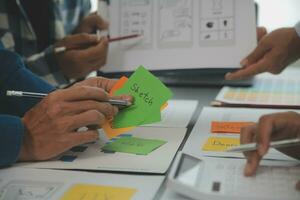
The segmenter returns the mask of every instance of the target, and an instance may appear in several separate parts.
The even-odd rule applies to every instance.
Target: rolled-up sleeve
[[[0,50],[0,63],[1,61],[0,70],[0,113],[22,117],[26,112],[40,101],[40,99],[27,98],[13,97],[6,97],[6,90],[16,90],[32,92],[48,93],[56,89],[35,75],[25,68],[24,64],[21,58],[16,54],[6,50]]]
[[[24,132],[24,126],[21,119],[27,111],[37,104],[41,99],[13,97],[6,97],[6,90],[18,90],[34,92],[48,93],[54,90],[53,87],[33,74],[25,68],[22,59],[16,54],[6,50],[0,50],[0,123],[0,167],[7,166],[12,164],[17,161],[20,153]]]

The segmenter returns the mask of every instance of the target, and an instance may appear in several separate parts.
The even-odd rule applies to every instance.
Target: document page
[[[143,127],[138,127],[106,142],[101,139],[95,142],[75,147],[52,160],[43,162],[21,163],[18,165],[28,168],[64,169],[80,169],[87,170],[110,171],[135,172],[146,173],[154,173],[161,174],[166,172],[174,157],[186,133],[186,128],[179,128]],[[111,144],[113,147],[114,151],[105,150],[104,146],[110,144],[106,149],[112,149]],[[119,139],[123,140],[125,138],[126,142],[118,141]],[[155,145],[155,143],[162,143],[162,145]]]
[[[142,126],[155,127],[177,127],[186,128],[190,122],[194,113],[196,110],[198,103],[198,101],[194,100],[170,100],[168,101],[168,105],[161,113],[161,122],[145,125]]]
[[[269,109],[258,109],[236,108],[219,108],[205,107],[202,111],[192,131],[190,136],[187,141],[183,149],[183,152],[193,155],[198,156],[227,157],[244,158],[244,154],[240,153],[225,152],[232,147],[240,145],[240,132],[236,133],[236,124],[247,124],[256,123],[260,117],[265,114],[288,111],[289,110]],[[283,160],[294,160],[293,158],[289,157],[275,149],[271,148],[264,158],[266,159]],[[214,126],[215,123],[222,123],[224,126],[214,127]],[[217,128],[219,128],[218,133],[213,130]],[[219,131],[221,127],[224,131]]]
[[[155,175],[151,176],[131,175],[107,173],[92,173],[80,171],[57,170],[37,169],[28,169],[17,167],[12,167],[5,169],[1,169],[0,174],[0,200],[80,200],[99,200],[103,199],[116,200],[124,199],[125,200],[138,200],[140,199],[151,200],[154,196],[163,181],[164,177]],[[131,198],[126,198],[130,194]]]
[[[244,57],[256,46],[256,29],[254,3],[252,0],[245,0],[241,1],[235,0],[111,0],[109,10],[110,28],[109,33],[111,38],[116,37],[137,34],[141,35],[141,38],[125,40],[110,43],[107,65],[101,69],[105,72],[113,72],[134,71],[136,67],[142,64],[146,67],[151,70],[191,69],[200,68],[240,68],[239,62]]]

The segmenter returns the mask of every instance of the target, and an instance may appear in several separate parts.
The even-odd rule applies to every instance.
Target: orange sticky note
[[[165,109],[165,107],[166,109],[168,105],[167,101],[166,103],[162,105],[160,109],[161,111]]]
[[[112,88],[109,93],[111,95],[113,95],[115,91],[119,89],[125,84],[128,79],[128,78],[124,76],[120,78],[117,82]]]
[[[110,123],[107,120],[102,126],[103,129],[106,134],[106,136],[110,139],[129,131],[135,128],[136,127],[132,127],[122,128],[114,129],[112,128]]]
[[[135,128],[133,127],[121,128],[117,129],[113,129],[110,122],[108,121],[105,122],[105,123],[101,125],[103,129],[106,134],[106,136],[110,139],[116,137],[121,134],[129,131]],[[112,88],[109,93],[112,96],[116,90],[120,89],[126,82],[128,79],[127,77],[123,76],[117,82]]]
[[[233,133],[240,134],[242,126],[243,127],[249,126],[255,124],[252,122],[228,122],[216,121],[212,121],[211,124],[211,132],[214,133]]]

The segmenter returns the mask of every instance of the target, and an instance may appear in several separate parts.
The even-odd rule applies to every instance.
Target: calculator
[[[300,177],[300,162],[280,161],[263,161],[261,165],[254,176],[250,177],[246,177],[243,175],[243,171],[245,164],[245,159],[225,158],[219,158],[207,157],[199,158],[179,151],[173,166],[168,177],[167,185],[176,192],[194,199],[209,200],[233,200],[231,199],[244,200],[300,200],[300,191],[295,190],[295,186]]]

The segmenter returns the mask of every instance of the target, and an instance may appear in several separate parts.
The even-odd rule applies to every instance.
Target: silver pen
[[[45,97],[49,94],[44,93],[40,93],[30,92],[21,91],[7,90],[6,93],[7,96],[23,97],[38,98],[40,99]],[[109,99],[108,101],[104,101],[102,102],[108,103],[112,105],[119,106],[125,106],[123,107],[131,106],[132,104],[131,102],[124,100]]]
[[[277,148],[284,147],[297,146],[299,145],[300,147],[300,138],[295,138],[293,139],[289,139],[277,141],[270,142],[270,147]],[[257,143],[251,143],[247,144],[243,144],[235,147],[229,148],[231,149],[226,150],[226,152],[240,152],[253,151],[258,149],[258,147]]]

